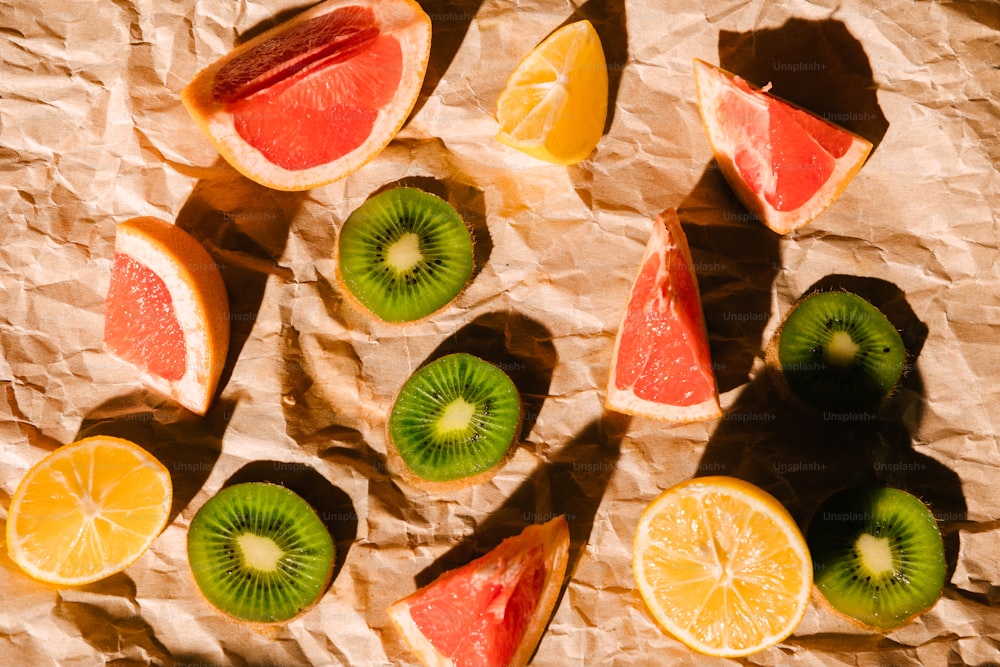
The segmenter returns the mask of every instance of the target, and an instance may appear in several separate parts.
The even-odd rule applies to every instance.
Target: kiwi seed
[[[445,200],[416,188],[398,187],[373,196],[351,213],[342,227],[338,243],[338,275],[349,293],[375,316],[386,322],[408,322],[422,319],[445,307],[463,290],[471,275],[474,264],[472,235],[460,216]]]
[[[800,301],[787,316],[772,340],[767,353],[769,368],[778,376],[780,385],[814,408],[833,411],[859,411],[874,408],[891,393],[901,378],[906,363],[906,351],[899,333],[878,309],[861,297],[847,291],[832,291],[812,294]]]
[[[416,371],[402,387],[396,399],[388,420],[388,437],[399,458],[417,482],[441,483],[445,485],[463,486],[480,482],[493,473],[511,453],[521,422],[521,400],[516,387],[508,375],[498,367],[470,354],[456,353],[439,358]]]
[[[192,520],[188,533],[188,556],[194,578],[204,597],[221,611],[239,620],[256,623],[281,623],[289,620],[313,606],[325,592],[333,570],[335,547],[328,530],[309,504],[294,492],[276,484],[252,482],[226,487],[206,502]]]
[[[918,498],[902,490],[884,487],[841,491],[824,502],[810,523],[807,534],[807,540],[814,566],[814,579],[817,589],[835,610],[866,627],[886,631],[896,628],[933,606],[941,594],[946,568],[942,538],[935,519],[926,505]]]

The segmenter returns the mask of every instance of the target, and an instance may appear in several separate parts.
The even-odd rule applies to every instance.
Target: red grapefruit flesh
[[[740,77],[696,59],[694,64],[700,111],[716,160],[723,174],[744,205],[776,233],[785,234],[810,222],[839,196],[863,164],[872,147],[870,142],[809,112],[751,86]]]
[[[707,334],[692,260],[686,238],[674,209],[668,209],[657,217],[630,294],[614,346],[605,406],[615,411],[678,423],[712,419],[721,416],[717,387],[712,369]]]
[[[400,130],[416,101],[425,73],[430,44],[430,20],[414,0],[328,0],[240,46],[198,74],[181,93],[182,101],[207,137],[233,166],[256,182],[278,189],[303,190],[342,178],[374,158]]]
[[[157,218],[139,216],[117,226],[114,263],[105,304],[104,344],[107,351],[136,369],[146,384],[171,397],[193,412],[205,414],[214,396],[227,354],[230,330],[228,297],[218,266],[200,243],[180,228]]]
[[[520,535],[507,539],[492,551],[462,567],[446,572],[433,582],[390,606],[388,612],[395,626],[421,661],[427,666],[481,667],[525,665],[533,653],[548,622],[561,589],[568,559],[569,533],[565,518],[560,516],[544,524],[528,526]]]

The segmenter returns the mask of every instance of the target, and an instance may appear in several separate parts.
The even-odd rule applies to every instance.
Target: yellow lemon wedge
[[[122,439],[104,436],[94,436],[59,448],[34,465],[20,482],[11,501],[6,528],[7,547],[11,559],[33,578],[60,585],[79,585],[93,582],[125,569],[144,553],[166,525],[172,503],[172,488],[169,472],[160,462],[138,445]]]
[[[605,56],[599,36],[590,21],[582,20],[562,26],[532,50],[513,71],[497,102],[497,118],[500,128],[496,137],[500,142],[541,160],[563,165],[575,164],[585,159],[593,152],[603,133],[607,112],[608,74]]]
[[[634,539],[633,570],[638,590],[652,616],[662,628],[689,647],[703,654],[730,657],[749,655],[781,642],[794,631],[806,611],[812,587],[812,564],[806,542],[792,517],[777,500],[756,486],[736,478],[717,476],[691,479],[666,490],[648,505],[641,516]]]

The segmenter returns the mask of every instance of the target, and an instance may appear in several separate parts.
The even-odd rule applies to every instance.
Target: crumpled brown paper
[[[812,604],[798,631],[782,645],[746,659],[757,665],[995,664],[1000,661],[1000,502],[996,493],[1000,415],[1000,264],[998,260],[1000,8],[991,3],[664,2],[591,0],[583,4],[423,0],[434,27],[432,56],[422,97],[408,125],[380,157],[343,181],[305,193],[273,192],[245,180],[218,158],[179,103],[177,93],[196,72],[243,39],[304,7],[293,2],[0,2],[0,198],[7,217],[0,231],[0,498],[4,510],[26,469],[56,446],[96,433],[122,434],[146,446],[171,469],[176,498],[170,524],[148,553],[124,572],[92,585],[61,590],[29,580],[0,549],[0,660],[3,664],[356,665],[414,664],[383,611],[389,603],[531,524],[564,512],[572,525],[571,577],[534,659],[537,665],[724,664],[695,655],[656,628],[633,587],[630,544],[639,513],[659,490],[697,474],[732,474],[765,486],[803,522],[822,498],[841,486],[875,480],[910,488],[930,503],[945,533],[950,567],[945,593],[932,612],[887,636],[859,632]],[[197,418],[149,391],[100,348],[115,223],[137,215],[157,215],[192,231],[218,259],[232,296],[233,343],[221,395],[206,418]],[[715,168],[697,112],[691,62],[695,56],[722,65],[869,138],[876,149],[842,197],[813,223],[789,237],[775,237],[738,205]],[[184,532],[194,512],[228,480],[279,480],[306,494],[329,525],[339,548],[336,578],[320,605],[300,619],[265,636],[227,621],[200,599],[187,570]],[[603,392],[615,330],[655,213],[677,206],[694,254],[726,416],[714,422],[679,427],[603,412]],[[394,393],[411,371],[430,356],[460,349],[500,362],[524,394],[526,419],[519,452],[493,481],[473,489],[436,497],[403,485],[386,464],[384,419]],[[401,328],[374,323],[342,300],[332,258],[339,224],[374,191],[398,183],[414,184],[447,197],[476,231],[478,271],[455,305],[424,323]],[[852,287],[881,305],[903,332],[915,363],[883,420],[852,423],[804,418],[782,403],[761,373],[761,349],[792,302],[812,287]],[[568,169],[537,162],[495,142],[494,102],[519,59],[557,26],[582,18],[594,21],[608,56],[611,92],[608,129],[592,159]]]

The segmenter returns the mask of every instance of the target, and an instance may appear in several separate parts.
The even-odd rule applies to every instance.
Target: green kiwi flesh
[[[946,565],[942,538],[933,515],[921,500],[905,491],[884,487],[839,492],[824,502],[810,523],[807,540],[814,566],[814,581],[817,588],[834,609],[867,627],[885,631],[893,629],[933,606],[939,597],[944,583]]]
[[[407,469],[420,479],[432,482],[449,482],[471,477],[493,469],[505,460],[516,438],[521,421],[521,403],[518,390],[508,375],[498,367],[470,354],[456,353],[439,358],[417,370],[401,388],[390,414],[388,425],[389,438]]]
[[[463,290],[471,275],[474,264],[472,237],[462,218],[448,203],[436,196],[415,188],[398,187],[373,196],[351,213],[342,227],[338,243],[338,269],[341,280],[351,295],[378,318],[388,322],[408,322],[425,318],[447,305]]]
[[[793,393],[815,408],[834,411],[852,411],[872,408],[891,392],[898,382],[905,368],[906,352],[900,335],[880,311],[862,297],[843,291],[832,291],[810,295],[800,302],[787,316],[780,330],[777,354],[780,370]]]
[[[315,604],[327,589],[333,569],[335,546],[327,529],[310,505],[293,491],[275,484],[251,482],[226,487],[206,502],[192,520],[188,533],[188,556],[194,579],[205,598],[221,611],[239,620],[255,623],[280,623],[290,620]]]

